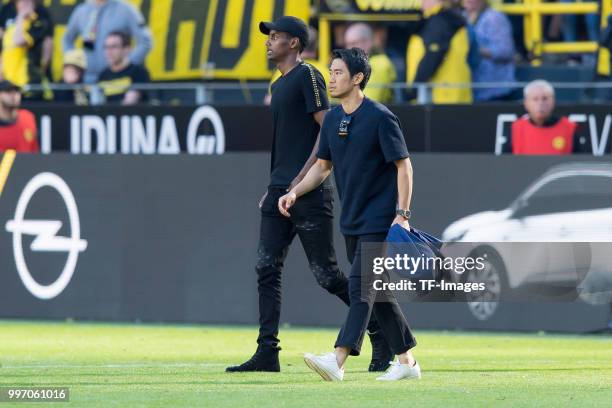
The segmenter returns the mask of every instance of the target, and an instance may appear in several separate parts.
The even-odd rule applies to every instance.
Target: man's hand
[[[261,198],[259,202],[258,207],[261,209],[266,198],[268,194],[268,192],[266,191]]]
[[[25,5],[21,5],[17,10],[18,18],[25,19],[31,16],[34,12],[34,6],[33,2],[31,3],[27,2],[29,3],[25,3]]]
[[[284,216],[289,218],[291,216],[289,212],[288,211],[295,203],[297,199],[297,197],[295,193],[294,192],[290,192],[280,198],[278,202],[278,208],[280,213]]]
[[[397,215],[393,221],[392,226],[397,224],[404,228],[405,229],[409,230],[410,228],[410,226],[408,220],[402,216],[398,215]]]

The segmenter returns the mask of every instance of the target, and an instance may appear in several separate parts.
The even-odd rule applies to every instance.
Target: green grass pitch
[[[49,406],[104,407],[292,407],[424,407],[428,406],[519,407],[612,406],[612,338],[608,336],[581,336],[534,334],[507,334],[418,331],[415,354],[423,370],[423,379],[393,383],[375,382],[376,374],[366,372],[370,351],[367,339],[362,356],[349,360],[343,383],[326,383],[306,367],[302,359],[302,352],[321,352],[330,350],[336,335],[336,329],[282,328],[281,373],[226,374],[224,370],[227,364],[240,363],[253,353],[256,329],[252,327],[182,326],[63,323],[0,321],[0,386],[49,386],[70,388],[70,404],[53,403]],[[44,404],[0,404],[0,406],[39,407]]]

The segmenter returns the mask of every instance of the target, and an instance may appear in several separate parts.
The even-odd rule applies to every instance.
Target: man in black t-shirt
[[[145,91],[133,89],[133,85],[147,83],[150,81],[149,73],[145,67],[131,63],[129,57],[131,50],[131,39],[128,34],[121,32],[112,32],[106,38],[104,45],[106,58],[109,66],[99,74],[98,84],[101,88],[108,103],[120,103],[123,105],[132,105],[147,101],[146,95]]]
[[[322,125],[317,160],[302,181],[287,194],[279,199],[278,210],[285,216],[289,216],[288,210],[296,206],[331,174],[333,164],[335,179],[342,205],[341,230],[345,237],[348,257],[352,265],[349,278],[350,306],[348,315],[335,343],[334,352],[318,356],[307,353],[304,358],[307,365],[328,381],[341,381],[344,375],[344,364],[349,355],[359,356],[369,315],[374,313],[397,359],[386,374],[377,379],[383,381],[393,381],[421,377],[420,368],[410,351],[417,344],[408,324],[392,292],[385,290],[378,292],[369,284],[368,265],[372,265],[370,256],[381,256],[371,253],[363,243],[383,243],[391,226],[397,224],[409,230],[410,205],[412,192],[412,168],[398,118],[384,106],[365,97],[363,92],[372,71],[365,52],[358,48],[334,51],[330,73],[330,93],[342,103],[330,111]],[[388,275],[379,275],[384,282]]]
[[[282,217],[277,206],[278,199],[300,182],[316,160],[316,155],[320,126],[329,107],[325,82],[321,74],[317,69],[301,60],[300,54],[308,40],[307,26],[295,17],[284,16],[272,23],[261,22],[260,31],[268,36],[266,43],[268,59],[274,62],[282,75],[271,87],[271,106],[274,122],[270,185],[259,204],[262,214],[257,264],[260,324],[257,351],[251,359],[241,365],[226,368],[228,372],[252,371],[280,371],[278,337],[281,302],[281,273],[288,249],[295,236],[299,236],[313,273],[319,285],[349,305],[348,280],[338,267],[333,246],[333,191],[329,181],[322,182],[320,186],[304,196],[288,218]],[[372,320],[368,327],[373,347],[373,356],[370,371],[385,371],[392,353],[376,323]]]

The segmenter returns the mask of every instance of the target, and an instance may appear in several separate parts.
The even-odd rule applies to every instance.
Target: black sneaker
[[[226,372],[252,372],[256,371],[273,372],[280,372],[280,365],[278,355],[280,348],[261,347],[260,345],[255,353],[249,360],[242,364],[237,366],[231,366],[226,368]]]
[[[372,358],[368,370],[370,372],[385,372],[390,365],[390,362],[394,360],[395,356],[391,350],[381,330],[379,330],[373,333],[368,332],[372,347]]]

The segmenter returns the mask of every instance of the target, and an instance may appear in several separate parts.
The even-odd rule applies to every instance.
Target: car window
[[[581,175],[579,176],[572,176],[557,178],[541,186],[531,197],[542,196],[555,196],[571,194],[584,194],[603,193],[612,194],[612,177],[597,175]]]
[[[543,185],[528,198],[524,206],[518,210],[518,215],[523,217],[526,216],[560,212],[581,211],[605,208],[612,208],[612,177],[597,175],[580,175],[557,178]]]

